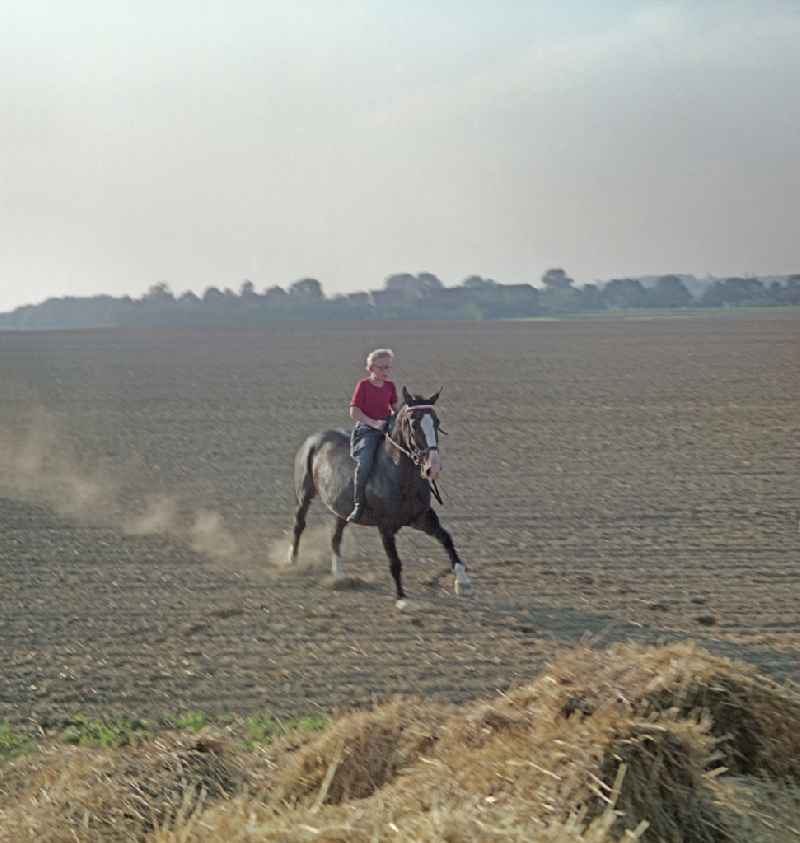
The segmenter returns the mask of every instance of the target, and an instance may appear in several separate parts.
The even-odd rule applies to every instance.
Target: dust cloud
[[[46,506],[64,517],[88,524],[110,527],[130,536],[162,536],[185,544],[213,561],[228,564],[275,565],[279,555],[284,565],[289,537],[264,536],[256,525],[248,530],[237,525],[236,534],[226,523],[222,514],[214,509],[189,507],[179,493],[162,493],[133,497],[124,482],[125,470],[119,467],[113,470],[90,464],[92,459],[77,454],[66,437],[60,434],[56,420],[44,411],[35,411],[22,431],[0,428],[0,494]],[[304,536],[304,560],[314,560],[314,565],[322,559],[323,532],[325,536],[324,544],[329,547],[329,536],[323,529],[317,534],[309,530]]]
[[[42,411],[33,414],[25,435],[0,429],[0,485],[11,493],[45,504],[61,515],[105,522],[113,518],[118,492],[117,483],[99,469],[87,467],[79,468],[79,458],[63,437],[59,437],[55,421]]]
[[[175,499],[163,494],[146,496],[144,503],[144,510],[141,514],[126,519],[122,525],[122,530],[131,535],[146,535],[175,533],[178,529],[179,520],[177,503]]]
[[[225,527],[223,518],[217,511],[200,510],[195,514],[193,522],[189,530],[189,536],[192,549],[218,559],[230,559],[239,555],[239,549],[236,541],[230,531]]]
[[[289,534],[273,541],[268,545],[267,562],[279,574],[328,572],[331,568],[331,532],[332,522],[305,528],[301,538],[297,560],[290,564],[288,560],[288,554],[292,538]],[[354,554],[355,545],[351,532],[344,533],[341,552],[343,556],[351,558]]]

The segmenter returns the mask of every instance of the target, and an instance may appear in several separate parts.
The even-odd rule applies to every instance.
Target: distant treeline
[[[626,309],[800,305],[800,274],[764,280],[752,277],[699,280],[691,276],[673,274],[643,278],[620,278],[577,286],[563,269],[551,269],[543,274],[541,288],[528,284],[505,284],[476,275],[466,278],[459,286],[447,287],[432,272],[391,274],[381,289],[328,297],[318,279],[304,278],[284,287],[271,286],[258,293],[253,283],[246,279],[237,291],[209,287],[201,297],[190,291],[176,297],[166,282],[156,283],[140,298],[106,296],[51,298],[40,304],[20,307],[9,313],[0,314],[0,329],[61,329],[112,326],[152,326],[256,325],[276,319],[401,319],[476,320],[536,316]]]

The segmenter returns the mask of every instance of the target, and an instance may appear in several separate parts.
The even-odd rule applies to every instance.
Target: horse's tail
[[[313,464],[316,451],[319,445],[319,433],[307,438],[296,454],[294,466],[294,478],[295,492],[298,503],[310,500],[316,493],[314,481]]]

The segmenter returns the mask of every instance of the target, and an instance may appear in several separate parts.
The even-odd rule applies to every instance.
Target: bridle
[[[384,432],[384,436],[402,453],[410,459],[415,466],[422,466],[427,455],[433,450],[438,450],[438,445],[428,447],[423,449],[415,448],[408,450],[398,443],[389,432]],[[420,410],[433,410],[435,405],[429,404],[409,405],[405,404],[397,414],[398,418],[394,428],[396,430],[400,420],[400,416],[404,411],[408,415],[411,411]]]
[[[439,451],[438,445],[429,446],[421,449],[415,447],[410,449],[406,449],[394,439],[392,435],[384,431],[385,438],[400,452],[404,455],[416,466],[421,468],[431,451]],[[421,404],[411,405],[405,404],[398,413],[396,422],[393,431],[397,429],[400,422],[400,415],[405,412],[407,416],[411,412],[418,410],[434,410],[434,404]],[[443,501],[440,494],[435,480],[428,480],[432,491],[438,502],[443,505]]]

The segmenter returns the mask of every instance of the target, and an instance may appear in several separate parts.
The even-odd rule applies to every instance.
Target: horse
[[[365,491],[366,507],[358,525],[378,527],[390,565],[390,571],[395,585],[398,608],[404,608],[406,596],[402,583],[402,564],[397,551],[395,535],[407,525],[435,538],[447,552],[454,577],[454,591],[463,596],[471,592],[472,586],[464,563],[458,555],[451,536],[442,526],[431,504],[431,485],[440,471],[439,446],[440,423],[434,407],[441,390],[428,398],[412,394],[402,386],[403,403],[396,413],[391,431],[384,434],[384,441],[379,445]],[[344,430],[327,430],[310,435],[298,450],[294,462],[294,477],[297,506],[288,558],[289,564],[296,562],[301,536],[306,524],[306,516],[312,500],[317,496],[336,519],[331,543],[332,553],[331,567],[334,578],[344,577],[340,552],[343,533],[348,524],[346,517],[353,507],[355,462],[349,454],[349,435]]]

